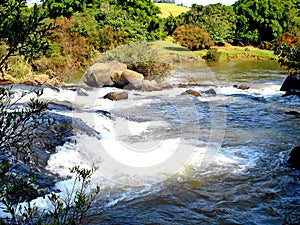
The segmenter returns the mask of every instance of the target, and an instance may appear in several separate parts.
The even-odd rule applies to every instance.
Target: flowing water
[[[198,82],[204,85],[185,88],[176,88],[155,92],[130,91],[128,100],[113,102],[100,97],[114,89],[110,88],[96,89],[88,91],[89,96],[76,96],[73,91],[63,90],[59,93],[52,90],[45,90],[45,98],[74,102],[79,109],[72,113],[66,111],[60,112],[80,119],[99,133],[98,138],[81,135],[74,137],[75,142],[68,143],[58,148],[58,152],[51,157],[48,163],[48,169],[61,175],[67,175],[68,167],[77,164],[89,166],[94,164],[99,168],[94,175],[93,184],[99,184],[102,188],[101,195],[90,212],[85,224],[300,224],[300,171],[289,168],[286,163],[290,151],[294,146],[299,145],[300,119],[292,115],[284,114],[288,111],[300,111],[299,96],[281,97],[280,86],[287,74],[274,61],[252,61],[248,62],[231,62],[211,64],[209,68],[199,65],[179,65],[175,74],[168,80],[173,83]],[[202,92],[200,98],[182,94],[187,88]],[[70,185],[70,180],[56,184],[62,191]],[[249,86],[249,90],[242,90],[232,87],[236,85],[245,84]],[[204,93],[211,88],[217,92],[217,96]]]

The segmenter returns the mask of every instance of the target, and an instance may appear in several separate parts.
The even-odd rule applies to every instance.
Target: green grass
[[[224,47],[216,47],[219,52],[221,52],[220,61],[241,61],[251,59],[257,59],[268,60],[277,58],[273,51],[259,49],[251,46],[243,47],[227,45]],[[186,48],[174,43],[172,38],[170,37],[165,41],[155,41],[154,46],[158,48],[169,57],[177,57],[178,61],[183,60],[189,59],[196,56],[200,59],[207,53],[207,50],[194,51],[194,52]]]
[[[172,15],[176,17],[182,13],[189,11],[190,9],[186,7],[180,6],[174,5],[176,4],[162,3],[156,3],[154,4],[160,8],[162,13],[159,15],[163,18],[164,18],[168,17],[172,12]]]
[[[273,51],[268,50],[264,50],[252,47],[253,46],[243,47],[234,46],[230,46],[228,47],[217,47],[218,51],[221,52],[220,60],[223,61],[240,61],[250,59],[263,59],[267,60],[270,59],[274,59],[277,57],[276,56]],[[206,54],[207,50],[196,51],[195,53],[197,56],[202,57]]]

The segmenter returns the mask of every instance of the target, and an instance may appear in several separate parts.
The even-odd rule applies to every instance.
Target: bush
[[[119,30],[115,30],[111,27],[107,25],[99,29],[98,34],[96,38],[96,44],[97,48],[100,52],[104,52],[111,49],[116,47],[122,44],[124,44],[128,43],[128,36],[125,31]]]
[[[67,78],[74,71],[79,69],[84,68],[89,64],[89,60],[92,58],[93,54],[91,46],[88,43],[87,38],[81,35],[80,31],[76,27],[75,20],[73,17],[69,18],[61,17],[63,18],[56,19],[55,22],[56,26],[51,35],[50,42],[51,40],[51,51],[49,51],[47,57],[42,57],[35,61],[35,69],[39,72],[45,73],[51,77],[49,78],[56,78],[61,81]]]
[[[215,49],[210,49],[212,50],[208,50],[205,56],[202,57],[208,62],[215,62],[219,61],[221,54],[222,53],[217,51],[219,50]]]
[[[140,73],[144,75],[144,77],[150,79],[154,79],[160,77],[166,76],[166,75],[170,74],[170,73],[172,69],[172,65],[169,63],[153,61],[146,61],[142,62],[137,62],[131,63],[127,65],[128,69],[130,69]]]
[[[10,59],[8,63],[9,69],[8,67],[7,73],[13,77],[19,80],[21,79],[28,78],[32,75],[32,68],[30,63],[26,60],[24,56],[17,56],[15,57]]]
[[[294,72],[299,73],[300,71],[300,45],[299,45],[296,47],[292,47],[286,44],[284,44],[276,48],[275,53],[279,58],[278,63],[282,66],[286,66],[291,72],[292,73]]]
[[[214,43],[209,34],[205,31],[197,26],[191,24],[189,25],[184,25],[180,26],[176,29],[172,35],[175,41],[180,43],[183,46],[188,48],[193,51],[204,49],[210,49],[210,47],[214,46]]]
[[[278,37],[277,44],[280,46],[284,44],[287,44],[288,46],[295,47],[300,45],[300,30],[299,30],[295,32],[287,32],[283,33],[279,38]]]
[[[172,65],[169,61],[169,58],[166,58],[163,53],[150,42],[137,42],[135,43],[130,43],[126,45],[121,46],[110,51],[103,55],[98,61],[102,62],[116,60],[120,62],[125,63],[129,69],[142,73],[145,77],[158,78],[162,76],[169,75],[172,69]]]

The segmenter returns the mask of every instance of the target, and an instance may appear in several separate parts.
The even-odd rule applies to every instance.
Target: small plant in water
[[[54,208],[46,214],[47,222],[42,224],[54,225],[81,224],[88,211],[91,207],[93,202],[94,202],[100,191],[100,186],[96,186],[96,188],[90,191],[88,190],[91,184],[91,177],[95,169],[90,169],[80,168],[79,166],[75,166],[70,168],[70,172],[75,174],[75,179],[73,185],[71,189],[68,193],[66,198],[61,198],[58,194],[52,193],[48,198]]]

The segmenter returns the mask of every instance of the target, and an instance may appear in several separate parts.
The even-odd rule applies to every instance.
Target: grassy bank
[[[276,59],[276,56],[273,51],[269,50],[264,50],[250,46],[242,47],[238,46],[234,46],[227,44],[223,47],[213,47],[215,48],[221,53],[220,60],[221,61],[237,61],[246,60],[250,58],[252,59],[265,60],[271,60]],[[198,56],[202,58],[207,52],[207,50],[200,50],[202,51],[197,51],[194,53]]]
[[[220,61],[241,61],[250,59],[265,60],[269,60],[276,59],[276,56],[273,51],[260,49],[250,46],[244,47],[234,46],[227,44],[223,47],[215,47],[221,54]],[[165,41],[159,41],[155,42],[155,45],[167,54],[176,55],[185,57],[190,56],[195,56],[201,59],[201,58],[207,54],[207,50],[202,50],[193,52],[188,49],[177,44],[173,43],[172,38],[170,38]]]
[[[162,13],[158,16],[162,16],[160,17],[164,18],[168,17],[171,14],[175,17],[181,14],[181,13],[189,11],[190,9],[186,7],[174,5],[175,4],[163,3],[155,3],[155,5],[156,5],[160,8]]]

